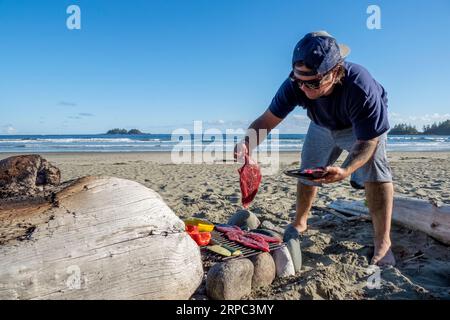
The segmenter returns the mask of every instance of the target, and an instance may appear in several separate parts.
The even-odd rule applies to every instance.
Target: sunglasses
[[[297,83],[300,88],[303,84],[304,85],[310,89],[316,89],[320,88],[325,77],[322,77],[318,79],[308,80],[302,80],[294,77],[294,72],[292,71],[289,77],[291,81]]]

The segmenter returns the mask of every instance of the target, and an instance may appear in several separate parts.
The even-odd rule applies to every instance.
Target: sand
[[[301,273],[289,278],[278,279],[269,287],[253,293],[247,299],[450,299],[450,248],[434,240],[425,234],[394,225],[392,229],[393,250],[397,260],[397,266],[370,273],[368,269],[370,258],[373,251],[371,223],[363,220],[345,221],[333,215],[314,209],[309,219],[309,228],[302,243],[304,268]],[[85,153],[67,154],[41,154],[61,169],[63,181],[89,175],[107,175],[134,180],[158,192],[177,215],[181,218],[193,216],[205,218],[215,222],[225,222],[237,210],[241,208],[238,170],[239,164],[173,164],[168,153]],[[394,174],[396,195],[425,199],[440,203],[450,204],[450,153],[412,152],[393,152],[388,155]],[[282,174],[283,169],[298,167],[299,153],[281,153],[280,169],[276,174],[264,176],[258,195],[250,208],[262,221],[267,220],[282,228],[292,221],[295,213],[296,181]],[[353,190],[347,180],[341,183],[326,186],[320,189],[315,206],[322,207],[337,199],[360,200],[364,198],[364,191]],[[200,288],[195,295],[194,299],[205,299],[204,288]],[[0,159],[7,157],[12,154],[0,154]]]

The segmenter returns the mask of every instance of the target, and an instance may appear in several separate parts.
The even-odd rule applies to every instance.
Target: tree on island
[[[416,128],[416,127],[409,124],[403,123],[401,123],[396,125],[390,130],[389,134],[392,135],[410,135],[419,134],[419,133]]]
[[[127,134],[127,130],[126,129],[122,129],[117,128],[113,129],[112,129],[107,132],[107,134]]]
[[[418,134],[431,135],[450,135],[450,120],[448,120],[438,123],[434,123],[430,125],[423,126],[423,132],[418,132],[415,126],[409,124],[401,123],[394,126],[389,132],[390,135],[414,135]]]
[[[438,124],[434,123],[430,126],[431,125],[424,126],[423,129],[424,134],[439,135],[450,135],[450,120],[447,120]]]
[[[132,134],[135,135],[139,134],[143,134],[140,130],[136,129],[132,129],[128,131],[128,134]]]
[[[140,131],[141,130],[136,129],[132,129],[128,131],[126,129],[122,129],[116,128],[115,129],[107,130],[109,131],[105,134],[128,134],[130,135],[145,134]]]

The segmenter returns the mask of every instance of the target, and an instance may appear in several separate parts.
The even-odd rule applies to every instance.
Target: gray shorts
[[[357,140],[353,132],[352,128],[341,130],[331,131],[312,122],[311,122],[306,136],[301,155],[301,169],[304,169],[323,166],[324,167],[333,165],[341,154],[343,150],[350,151],[353,145]],[[387,134],[385,133],[379,137],[379,143],[373,157],[367,163],[357,170],[351,176],[351,184],[354,188],[363,189],[365,182],[392,182],[392,173],[387,159],[386,150],[386,146]],[[305,179],[298,179],[302,184],[320,186],[322,185]]]

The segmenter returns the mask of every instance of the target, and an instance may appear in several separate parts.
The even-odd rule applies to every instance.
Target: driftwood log
[[[188,299],[201,283],[203,272],[199,249],[195,243],[184,231],[184,224],[171,210],[157,193],[133,181],[108,177],[87,177],[61,185],[51,196],[36,197],[26,202],[23,198],[10,200],[0,199],[0,300],[7,299]]]
[[[15,156],[0,160],[0,199],[13,198],[23,198],[41,196],[48,194],[48,190],[60,184],[60,179],[61,175],[59,169],[38,155],[23,155],[19,156]]]
[[[443,204],[439,207],[427,201],[413,198],[401,197],[395,196],[394,201],[393,214],[392,219],[393,223],[415,230],[421,231],[441,242],[450,246],[450,205]],[[363,201],[358,201],[336,200],[329,207],[340,212],[346,213],[351,215],[364,217],[370,219],[369,212]]]

